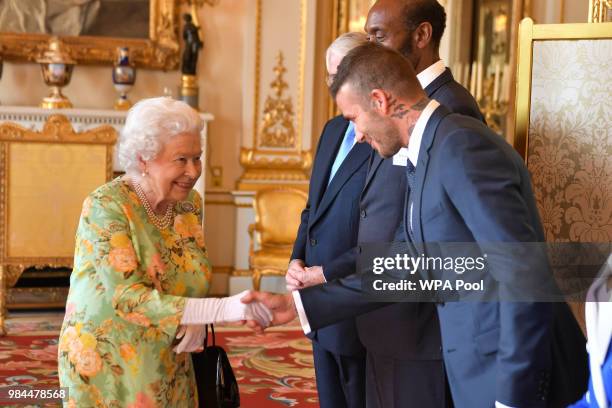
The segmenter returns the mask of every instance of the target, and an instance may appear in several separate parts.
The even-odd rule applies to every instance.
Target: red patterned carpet
[[[297,326],[270,329],[263,335],[254,335],[247,329],[240,327],[217,327],[217,343],[226,348],[239,383],[241,398],[241,406],[245,408],[302,407],[317,407],[318,403],[314,373],[311,344]],[[15,317],[7,321],[8,335],[0,338],[0,387],[23,385],[46,387],[58,386],[57,373],[57,338],[63,314],[47,314]]]

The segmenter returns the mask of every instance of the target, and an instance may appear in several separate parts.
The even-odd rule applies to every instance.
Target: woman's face
[[[202,172],[201,155],[202,153],[200,135],[191,133],[183,133],[170,138],[162,147],[156,158],[143,164],[149,182],[149,186],[154,192],[158,201],[166,200],[175,201],[185,200]]]

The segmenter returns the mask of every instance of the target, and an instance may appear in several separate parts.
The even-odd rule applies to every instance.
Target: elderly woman
[[[167,98],[154,98],[139,102],[129,111],[119,146],[119,158],[127,174],[101,186],[85,199],[77,232],[74,263],[64,321],[60,336],[58,356],[61,387],[69,387],[70,407],[194,407],[197,401],[194,373],[189,352],[201,350],[204,333],[203,324],[256,319],[267,325],[271,317],[263,305],[251,307],[240,302],[241,295],[220,299],[202,299],[207,293],[211,276],[201,225],[201,197],[192,189],[202,170],[200,135],[203,125],[197,113],[184,103]]]

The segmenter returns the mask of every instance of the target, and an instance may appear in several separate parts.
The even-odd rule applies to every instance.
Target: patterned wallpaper
[[[531,113],[528,146],[528,167],[531,173],[539,209],[548,241],[565,242],[612,242],[612,40],[550,41],[534,41],[533,58]]]

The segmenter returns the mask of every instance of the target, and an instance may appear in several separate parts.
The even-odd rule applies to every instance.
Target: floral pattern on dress
[[[185,202],[176,204],[174,224],[161,231],[149,222],[146,213],[134,191],[122,179],[116,179],[98,188],[85,199],[77,232],[74,263],[65,315],[58,347],[58,373],[62,387],[69,387],[70,399],[65,406],[93,407],[194,407],[197,403],[196,388],[190,354],[174,354],[175,337],[187,297],[204,297],[208,291],[211,274],[201,226],[201,198],[194,190]]]

